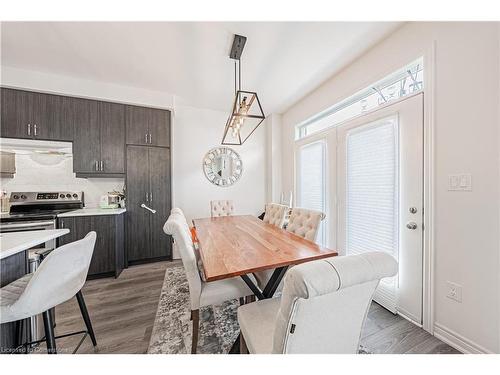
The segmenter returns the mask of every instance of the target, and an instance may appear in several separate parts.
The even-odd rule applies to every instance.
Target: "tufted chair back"
[[[191,310],[195,310],[199,308],[201,291],[202,285],[202,281],[199,273],[196,255],[187,223],[183,214],[173,208],[171,213],[164,226],[163,229],[165,233],[173,236],[175,243],[180,254],[188,282],[189,288],[191,306]]]
[[[273,203],[270,203],[266,205],[264,218],[263,219],[264,222],[274,225],[280,228],[282,228],[284,224],[286,215],[289,207],[285,205]]]
[[[398,264],[392,256],[381,252],[371,252],[359,255],[339,256],[297,265],[288,271],[284,279],[284,286],[273,334],[273,353],[322,353],[355,354],[358,350],[361,331],[375,290],[382,278],[394,276],[398,269]]]
[[[233,201],[231,200],[214,200],[210,202],[211,208],[211,217],[231,216],[233,214],[234,208]]]
[[[325,214],[319,211],[306,209],[302,208],[293,208],[291,214],[288,225],[286,230],[306,239],[315,242],[318,232],[320,223],[326,216]]]

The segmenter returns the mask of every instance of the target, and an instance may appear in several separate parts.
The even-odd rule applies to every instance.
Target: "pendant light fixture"
[[[226,123],[222,141],[222,145],[242,145],[253,133],[265,118],[258,96],[256,92],[246,91],[241,89],[241,55],[247,38],[239,35],[235,35],[229,57],[234,60],[235,74],[235,98],[232,107],[232,111]]]

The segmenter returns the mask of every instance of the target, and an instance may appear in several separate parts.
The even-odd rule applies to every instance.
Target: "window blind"
[[[325,142],[319,141],[302,146],[299,150],[298,193],[298,204],[300,207],[317,210],[322,212],[326,212],[326,196],[325,157]],[[320,224],[317,240],[318,243],[325,245],[326,240],[325,225],[325,219]]]
[[[363,253],[371,251],[380,251],[388,253],[397,260],[399,249],[399,224],[398,142],[397,118],[392,117],[353,130],[347,134],[346,144],[347,160],[346,193],[346,253],[350,255]],[[396,278],[384,279],[375,295],[390,311],[395,311],[396,305]]]

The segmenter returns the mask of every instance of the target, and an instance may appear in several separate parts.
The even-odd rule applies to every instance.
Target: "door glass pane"
[[[397,117],[390,117],[352,130],[347,134],[346,145],[347,172],[346,181],[346,253],[350,255],[374,251],[380,251],[388,253],[397,260],[399,249],[399,170],[398,161],[399,157]],[[384,300],[390,300],[390,304],[395,308],[396,298],[396,278],[382,280],[378,293],[384,294]]]
[[[298,206],[305,208],[317,210],[326,213],[325,182],[326,184],[325,169],[325,142],[319,141],[303,146],[299,150],[299,158],[298,162],[299,166],[298,175]],[[326,240],[325,225],[325,219],[320,224],[317,240],[318,243],[325,245]]]

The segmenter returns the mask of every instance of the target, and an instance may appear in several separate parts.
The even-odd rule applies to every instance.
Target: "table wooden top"
[[[213,281],[284,266],[297,264],[338,255],[336,251],[323,247],[277,227],[266,223],[253,216],[252,215],[194,219],[193,222],[199,242],[200,255],[203,263],[206,281]]]

